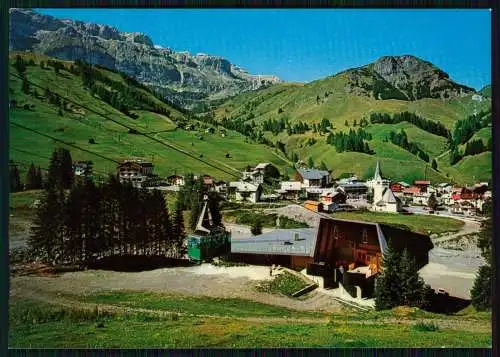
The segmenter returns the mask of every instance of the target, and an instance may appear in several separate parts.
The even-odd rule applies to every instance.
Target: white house
[[[299,197],[302,190],[302,183],[298,181],[283,181],[285,182],[281,182],[281,188],[276,191],[287,199],[293,199],[297,200]]]
[[[233,198],[237,201],[243,201],[247,200],[247,201],[255,203],[260,201],[260,197],[262,192],[262,186],[240,181],[230,182],[229,189],[229,196]]]

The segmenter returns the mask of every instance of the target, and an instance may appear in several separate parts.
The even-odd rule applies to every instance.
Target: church
[[[383,180],[380,170],[380,165],[378,160],[377,163],[374,176],[374,178],[370,181],[369,185],[372,189],[373,193],[373,202],[370,211],[380,212],[397,213],[402,210],[402,204],[399,198],[395,196],[393,192],[390,187],[390,180]]]

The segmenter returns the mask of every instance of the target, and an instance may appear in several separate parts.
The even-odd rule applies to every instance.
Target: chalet
[[[76,161],[74,162],[73,163],[73,172],[75,176],[84,176],[88,177],[92,175],[92,162],[90,161]]]
[[[281,188],[275,191],[279,194],[284,198],[290,200],[298,200],[300,196],[302,189],[302,183],[297,181],[283,181],[285,182],[281,182]]]
[[[237,201],[247,201],[255,203],[260,201],[260,199],[262,192],[262,186],[240,181],[230,182],[228,190],[228,197]]]
[[[365,182],[359,181],[358,180],[348,181],[342,180],[337,182],[337,187],[342,189],[345,193],[348,198],[353,199],[362,197],[366,195],[369,188]]]
[[[296,179],[302,183],[304,187],[323,187],[321,188],[327,187],[330,183],[330,173],[327,171],[314,169],[302,168],[297,169]]]
[[[169,185],[182,186],[184,186],[185,183],[184,176],[178,175],[172,175],[166,178]]]
[[[332,203],[341,204],[345,203],[347,198],[346,194],[343,190],[338,188],[338,189],[331,191],[333,190],[325,191],[321,196],[321,202],[324,204]]]
[[[318,228],[289,229],[279,230],[253,237],[250,239],[232,240],[230,260],[237,261],[243,261],[251,264],[266,265],[277,264],[297,270],[306,269],[307,275],[321,278],[321,286],[328,288],[342,286],[352,297],[373,297],[375,277],[380,271],[382,260],[389,242],[395,251],[401,252],[406,248],[419,269],[428,264],[428,252],[434,247],[428,236],[382,224],[321,217]]]
[[[429,187],[430,185],[430,181],[424,180],[415,180],[413,184],[415,186],[421,189],[421,192],[427,192],[428,185]]]
[[[415,205],[421,205],[426,206],[428,205],[428,201],[431,195],[430,193],[426,192],[421,192],[414,194],[412,197],[412,203]]]
[[[404,182],[395,182],[390,185],[390,189],[395,193],[402,193],[404,190],[405,189],[410,187],[410,185]]]
[[[436,188],[437,193],[441,194],[450,193],[452,192],[453,187],[451,184],[447,183],[441,183],[437,185]]]
[[[140,160],[123,160],[118,164],[117,169],[120,181],[121,182],[131,182],[134,187],[141,188],[143,183],[147,178],[153,174],[153,165],[151,162],[147,162]]]
[[[306,199],[308,200],[312,200],[316,201],[320,200],[320,198],[323,194],[325,190],[324,188],[314,187],[306,187],[305,190]]]
[[[477,184],[471,187],[454,188],[451,194],[450,212],[471,215],[475,214],[483,209],[483,205],[487,199],[491,197],[491,193],[486,185]]]
[[[215,182],[214,178],[209,175],[203,175],[202,177],[203,185],[204,185],[210,188],[214,188],[215,184],[213,183]]]
[[[243,173],[243,180],[249,182],[256,184],[263,184],[264,182],[268,182],[272,179],[278,179],[280,175],[279,170],[273,165],[269,163],[259,163],[258,165],[244,172]]]
[[[314,212],[321,212],[323,209],[323,205],[321,202],[309,200],[304,203],[304,207]]]

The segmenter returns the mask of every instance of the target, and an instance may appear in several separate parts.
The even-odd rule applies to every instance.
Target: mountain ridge
[[[25,9],[10,9],[10,32],[9,46],[12,51],[22,51],[29,50],[64,60],[79,60],[120,71],[151,87],[166,96],[176,104],[188,108],[193,106],[193,101],[218,99],[281,81],[278,77],[270,75],[251,75],[241,67],[233,64],[221,56],[213,56],[201,53],[193,55],[186,51],[176,52],[167,47],[156,46],[148,35],[137,32],[122,32],[111,26],[57,18]]]

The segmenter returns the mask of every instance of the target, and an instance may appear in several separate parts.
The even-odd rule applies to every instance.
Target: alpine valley
[[[11,9],[9,98],[11,102],[10,121],[11,159],[27,167],[31,162],[45,166],[53,149],[63,143],[72,145],[72,155],[77,159],[93,160],[95,172],[107,173],[114,170],[115,161],[132,156],[150,159],[161,176],[190,171],[196,174],[209,174],[221,179],[237,176],[249,164],[271,162],[279,168],[284,176],[291,175],[298,162],[332,170],[335,178],[355,174],[363,178],[371,176],[377,159],[388,177],[409,182],[424,178],[436,182],[467,184],[491,179],[491,90],[489,86],[479,91],[453,81],[445,71],[422,59],[411,55],[384,56],[365,66],[349,69],[328,77],[308,83],[286,83],[272,75],[252,75],[221,57],[203,54],[194,55],[156,46],[146,34],[121,32],[112,27],[50,17],[31,10]]]

